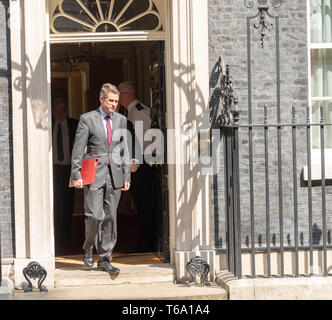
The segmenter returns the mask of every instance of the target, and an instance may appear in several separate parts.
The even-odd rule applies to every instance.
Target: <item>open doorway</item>
[[[157,42],[85,43],[63,44],[51,44],[51,87],[52,101],[61,98],[65,100],[68,107],[68,117],[78,120],[81,114],[96,109],[99,104],[99,92],[103,83],[108,82],[117,85],[124,80],[131,80],[136,82],[138,91],[138,99],[151,109],[152,127],[160,129],[165,133],[166,129],[165,106],[165,81],[163,55],[163,42]],[[155,163],[152,167],[152,181],[151,212],[149,220],[151,232],[149,251],[157,253],[165,262],[169,262],[169,242],[167,172],[167,165]],[[129,192],[123,195],[118,208],[118,241],[113,253],[142,253],[139,243],[144,227],[140,222],[135,205],[134,195]],[[84,240],[84,203],[83,190],[74,190],[73,201],[73,208],[71,217],[64,221],[69,221],[70,226],[66,225],[70,232],[65,237],[60,234],[61,225],[67,222],[57,222],[57,228],[55,228],[55,256],[72,255],[81,255],[83,251],[82,247]],[[54,198],[55,206],[60,203],[62,198],[55,194]],[[54,190],[60,187],[54,178]],[[53,145],[57,139],[53,138]]]

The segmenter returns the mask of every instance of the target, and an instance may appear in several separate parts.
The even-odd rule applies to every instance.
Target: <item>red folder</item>
[[[81,176],[83,181],[83,185],[87,185],[92,184],[94,183],[96,171],[98,163],[99,160],[96,158],[90,158],[92,159],[87,159],[83,160],[82,165],[81,172]],[[74,186],[71,180],[70,179],[69,186],[69,187],[73,187]]]

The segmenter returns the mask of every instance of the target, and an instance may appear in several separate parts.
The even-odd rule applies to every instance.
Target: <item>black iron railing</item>
[[[228,262],[228,268],[235,276],[242,277],[242,253],[251,253],[251,277],[256,277],[256,254],[261,253],[266,253],[266,271],[265,276],[271,277],[271,254],[277,251],[279,255],[279,271],[278,276],[285,277],[285,252],[293,251],[293,258],[292,275],[298,277],[300,273],[299,251],[309,251],[309,269],[307,275],[312,275],[314,263],[313,255],[314,251],[319,251],[322,256],[322,270],[321,275],[328,276],[329,265],[327,259],[328,250],[332,251],[331,240],[327,241],[331,236],[330,232],[327,228],[327,194],[326,185],[331,183],[330,179],[326,180],[325,163],[325,136],[327,127],[332,127],[332,123],[324,123],[324,108],[320,105],[320,112],[321,116],[320,123],[310,123],[310,109],[307,107],[307,123],[296,123],[295,106],[292,107],[292,123],[268,123],[266,107],[265,105],[265,121],[261,124],[238,125],[236,121],[231,127],[220,127],[223,137],[224,153],[225,211],[227,224],[226,233],[227,237],[226,242]],[[260,135],[264,131],[263,141],[264,149],[265,203],[265,246],[257,245],[258,234],[255,229],[257,218],[255,208],[254,183],[254,158],[249,156],[250,211],[250,239],[247,243],[247,248],[243,247],[241,237],[244,233],[242,229],[241,219],[247,215],[247,211],[241,213],[240,175],[239,144],[239,134],[248,135],[249,130],[253,133],[258,130]],[[289,162],[282,161],[283,145],[281,141],[275,146],[277,155],[277,189],[271,191],[270,171],[272,166],[269,154],[275,154],[269,138],[271,131],[281,132],[276,137],[287,137],[286,131],[291,132],[287,139],[291,139],[291,154]],[[286,202],[283,197],[284,181],[283,168],[291,169],[291,177],[287,177],[287,181],[292,180],[292,195],[290,195],[293,206],[292,226],[293,230],[293,245],[285,244],[285,239],[290,243],[290,239],[286,239],[284,228],[284,206]],[[318,127],[320,132],[320,179],[312,180],[311,137],[311,132],[314,127]],[[315,240],[315,228],[313,222],[313,188],[315,188],[316,194],[315,204],[317,205],[317,188],[318,188],[321,205],[319,209],[321,214],[322,229],[319,231],[322,241]],[[304,143],[306,138],[306,146],[307,176],[305,180],[302,173],[300,178],[297,157],[298,153],[297,146]],[[276,245],[276,240],[271,239],[271,209],[279,212],[278,222],[279,228],[279,243]],[[299,211],[298,187],[307,188],[307,217],[304,217],[304,210]],[[309,239],[307,245],[303,244],[299,231],[299,224],[308,226],[307,234]],[[272,203],[270,197],[271,193],[278,194],[278,204]],[[249,150],[253,149],[256,143],[254,139],[249,141]],[[305,129],[306,134],[302,135]],[[275,243],[271,247],[271,242]]]
[[[332,123],[324,122],[324,107],[320,106],[320,122],[311,123],[311,111],[309,105],[305,108],[299,104],[296,110],[294,103],[291,107],[281,103],[281,90],[279,17],[269,14],[269,2],[275,9],[281,6],[280,0],[257,0],[257,14],[247,18],[247,59],[248,81],[248,107],[245,121],[240,121],[240,112],[236,109],[238,100],[234,94],[228,65],[224,67],[220,58],[210,77],[210,87],[214,89],[211,99],[211,109],[212,129],[219,129],[223,148],[222,154],[224,211],[220,206],[216,211],[216,250],[227,254],[227,269],[240,279],[245,274],[251,277],[264,276],[268,277],[275,276],[284,277],[289,274],[294,276],[318,274],[313,269],[315,252],[322,256],[320,275],[329,276],[328,253],[332,249],[331,232],[328,225],[330,211],[327,205],[328,184],[332,184],[331,177],[326,177],[326,130],[332,130]],[[258,17],[258,22],[253,27],[259,31],[262,50],[264,50],[265,32],[275,30],[276,105],[269,110],[265,103],[260,115],[254,114],[252,89],[255,85],[252,80],[251,23]],[[320,171],[319,177],[313,177],[312,137],[313,130],[319,131],[319,146],[315,146],[320,153],[317,165]],[[256,265],[257,254],[264,254],[264,273],[261,267]],[[250,268],[246,265],[244,274],[243,255],[250,253]],[[278,253],[277,272],[273,271],[272,254]],[[224,244],[218,228],[221,224],[225,224]],[[252,9],[255,5],[255,1],[245,0],[245,7]],[[285,260],[285,254],[292,251],[292,262]],[[300,255],[304,252],[308,255],[308,261],[300,260]],[[321,230],[316,223],[318,218],[321,222]],[[257,179],[260,180],[257,196]],[[290,109],[287,117],[285,113],[286,108]],[[282,122],[282,115],[288,119]],[[267,18],[274,22],[269,25]],[[216,200],[214,205],[221,206]],[[220,87],[216,86],[220,79]],[[213,182],[218,183],[215,177]],[[240,103],[242,110],[244,105]]]

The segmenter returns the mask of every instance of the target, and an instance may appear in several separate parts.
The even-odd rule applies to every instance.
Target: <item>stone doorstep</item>
[[[34,293],[25,293],[21,290],[16,290],[14,294],[14,299],[17,300],[227,300],[227,295],[224,289],[222,289],[217,283],[211,283],[211,287],[188,286],[184,284],[176,284],[169,282],[161,282],[159,283],[123,284],[113,285],[80,286],[52,288],[46,293],[32,292]]]
[[[174,266],[167,264],[135,265],[123,265],[114,263],[114,265],[120,268],[120,275],[113,281],[105,271],[96,270],[96,263],[92,269],[81,266],[79,268],[67,269],[61,269],[59,268],[55,270],[55,288],[48,287],[48,293],[39,293],[34,282],[34,292],[30,293],[24,293],[23,290],[14,290],[14,300],[103,300],[198,300],[226,300],[227,296],[226,291],[217,284],[212,282],[210,287],[201,287],[196,285],[189,287],[183,283],[174,283]]]
[[[281,278],[274,278],[264,279],[260,278],[250,279],[236,279],[233,275],[226,271],[222,271],[216,275],[216,281],[220,286],[226,290],[229,300],[328,300],[332,299],[332,277],[320,277],[316,276],[312,277],[301,277],[295,278],[291,277]]]
[[[57,268],[55,271],[55,287],[48,287],[48,292],[39,293],[36,287],[37,283],[32,281],[35,290],[31,293],[24,293],[23,290],[14,290],[13,295],[13,300],[99,300],[103,299],[108,300],[211,300],[227,300],[227,295],[226,291],[213,281],[210,287],[201,287],[196,285],[189,287],[183,283],[174,283],[174,266],[169,264],[133,265],[125,265],[114,263],[114,265],[120,268],[120,275],[113,281],[105,271],[96,270],[96,263],[92,269],[81,266],[77,268],[69,269],[63,269]]]
[[[96,270],[96,263],[92,269],[82,267],[79,269],[55,269],[55,287],[82,286],[109,285],[114,285],[132,283],[130,284],[149,283],[170,282],[174,282],[174,267],[169,264],[138,265],[121,265],[113,264],[121,269],[118,277],[112,280],[110,276],[104,271]]]
[[[2,286],[0,288],[0,300],[12,300],[13,298],[13,294],[12,290],[9,289],[9,288]]]
[[[6,278],[2,278],[2,283],[0,289],[0,300],[12,300],[13,298],[13,291],[14,287],[13,283],[10,279]]]

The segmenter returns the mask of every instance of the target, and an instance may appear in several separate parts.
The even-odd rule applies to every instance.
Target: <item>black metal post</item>
[[[252,127],[249,126],[248,129],[249,156],[249,170],[250,192],[250,214],[251,236],[251,273],[254,278],[256,273],[255,270],[255,229],[254,206],[254,196],[253,189],[254,191],[253,180],[253,152],[252,145],[253,141],[252,134]],[[248,124],[251,125],[252,123],[252,90],[251,67],[251,44],[250,23],[251,19],[258,17],[259,13],[253,17],[247,17],[247,50],[248,72]]]
[[[283,240],[284,242],[283,235],[283,197],[282,192],[283,188],[282,183],[283,185],[282,178],[282,166],[281,135],[282,133],[281,126],[277,126],[278,156],[278,178],[279,200],[279,222],[280,244],[281,274],[282,278],[284,275],[284,245]],[[277,121],[279,125],[281,123],[280,104],[280,64],[279,31],[279,16],[275,17],[276,29],[276,57],[277,89]]]
[[[283,189],[282,168],[282,164],[281,133],[282,128],[279,124],[277,127],[277,136],[278,158],[278,180],[279,202],[279,238],[280,246],[280,262],[281,266],[280,273],[281,277],[284,277],[284,252],[283,231],[283,195],[282,193]]]
[[[307,155],[308,177],[308,207],[309,239],[309,249],[310,247],[309,258],[310,264],[309,275],[312,275],[313,259],[313,247],[312,226],[313,219],[312,216],[312,185],[311,164],[311,135],[310,114],[310,108],[308,104],[307,107],[307,125],[306,129],[307,133]]]
[[[234,211],[233,202],[233,186],[232,157],[232,132],[231,134],[232,129],[228,127],[223,128],[225,139],[224,149],[225,159],[225,163],[224,167],[225,171],[225,203],[226,209],[225,207],[227,226],[227,232],[228,264],[228,269],[235,275],[234,246],[234,214],[233,209]]]
[[[267,125],[266,127],[267,121],[267,108],[265,104],[264,107],[264,124],[265,124],[264,128],[265,156],[265,179],[266,201],[266,235],[267,257],[267,276],[271,278],[271,262],[270,241],[270,201],[269,180],[269,154],[268,131],[269,127]]]
[[[293,122],[292,131],[292,142],[293,164],[293,191],[294,213],[294,231],[295,253],[295,276],[298,277],[299,275],[299,262],[298,241],[298,208],[297,187],[297,160],[296,139],[296,133],[297,131],[295,115],[295,107],[293,104],[292,109],[292,124]]]
[[[320,123],[321,121],[320,132],[320,137],[321,145],[320,143],[321,151],[321,175],[322,197],[322,216],[323,248],[323,259],[324,263],[323,268],[324,266],[323,276],[327,276],[328,272],[327,271],[327,261],[326,240],[326,191],[325,170],[325,147],[324,132],[325,126],[323,125],[324,121],[324,109],[322,105],[320,105],[320,112],[321,116]]]
[[[226,70],[223,70],[221,63],[221,58],[219,58],[219,64],[221,77],[220,86],[221,111],[217,121],[220,125],[220,128],[224,143],[224,180],[225,190],[224,194],[225,202],[226,230],[227,258],[227,262],[228,270],[238,277],[242,277],[241,256],[241,238],[240,215],[240,194],[239,171],[239,158],[238,125],[240,111],[233,108],[238,102],[238,98],[234,95],[230,73],[229,65],[226,65]]]
[[[242,265],[241,246],[242,248],[241,241],[241,226],[240,193],[240,186],[239,163],[239,131],[238,127],[239,119],[239,111],[233,111],[234,126],[233,129],[233,148],[234,146],[233,155],[233,189],[234,225],[235,231],[234,229],[235,240],[234,238],[235,246],[235,274],[238,278],[242,278]]]
[[[225,162],[224,168],[225,172],[225,206],[227,229],[227,258],[228,270],[232,272],[236,276],[241,279],[242,275],[241,241],[241,226],[240,203],[240,191],[239,168],[239,148],[238,127],[235,125],[230,127],[223,127],[222,129],[225,143],[224,142]],[[239,112],[233,112],[234,118],[234,122],[238,124],[239,118]]]

